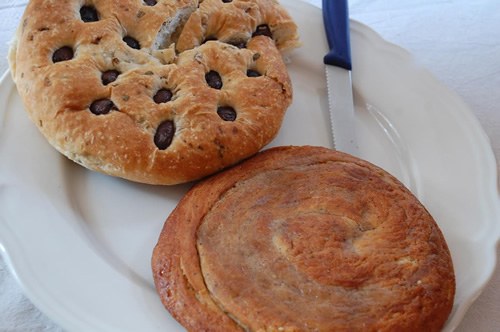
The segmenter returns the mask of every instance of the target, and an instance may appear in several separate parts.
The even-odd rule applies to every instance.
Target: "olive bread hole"
[[[103,85],[108,85],[108,84],[113,82],[117,79],[120,74],[120,72],[116,70],[110,70],[103,72],[101,76],[101,80]]]
[[[53,63],[70,60],[74,57],[74,52],[72,48],[68,46],[63,46],[55,51],[52,56],[52,59]]]
[[[221,89],[223,85],[221,77],[218,72],[211,70],[209,72],[205,74],[205,79],[208,85],[212,88],[217,89]]]
[[[165,103],[171,100],[173,95],[173,93],[168,89],[163,88],[159,90],[158,90],[154,96],[152,97],[156,104]]]
[[[221,106],[217,108],[217,113],[222,120],[227,121],[235,121],[237,116],[236,112],[233,107],[227,106]]]
[[[99,20],[99,15],[95,7],[86,5],[80,8],[80,16],[82,21],[87,23],[90,22],[94,22]]]
[[[158,127],[154,136],[154,142],[158,149],[163,150],[167,149],[171,144],[175,133],[175,126],[173,121],[171,120],[166,120],[161,123]]]
[[[140,49],[141,47],[139,42],[134,38],[130,36],[125,36],[123,39],[124,42],[130,47],[134,49]]]
[[[258,25],[255,31],[252,35],[252,37],[259,36],[261,35],[266,36],[270,38],[273,38],[272,33],[268,25],[267,24]]]
[[[250,77],[257,77],[262,76],[258,71],[250,69],[248,69],[247,72],[247,76]]]
[[[112,110],[117,110],[116,106],[114,104],[111,100],[107,99],[100,99],[91,103],[89,107],[90,110],[93,114],[98,115],[103,115],[108,113]]]

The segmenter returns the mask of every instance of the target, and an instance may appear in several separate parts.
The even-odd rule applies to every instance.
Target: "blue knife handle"
[[[323,14],[323,19],[327,38],[330,49],[329,53],[324,58],[324,63],[330,65],[341,67],[350,70],[352,69],[350,43],[349,20],[348,7],[347,0],[322,0]]]

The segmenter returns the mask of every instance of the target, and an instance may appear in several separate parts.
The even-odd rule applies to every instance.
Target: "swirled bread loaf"
[[[236,166],[197,184],[183,199],[167,219],[152,257],[153,274],[157,290],[164,304],[174,317],[190,331],[439,331],[446,321],[453,305],[455,282],[452,261],[442,233],[429,213],[415,197],[395,178],[372,164],[342,153],[319,147],[281,147],[267,150]]]
[[[135,181],[154,184],[174,184],[197,179],[217,171],[257,152],[277,134],[284,114],[292,99],[292,87],[280,52],[298,45],[297,30],[292,20],[280,5],[274,0],[177,0],[31,0],[27,7],[10,54],[12,75],[30,118],[54,147],[69,158],[90,169]]]

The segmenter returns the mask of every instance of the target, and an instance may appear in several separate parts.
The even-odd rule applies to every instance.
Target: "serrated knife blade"
[[[356,136],[351,73],[352,66],[351,59],[349,20],[348,7],[347,0],[322,0],[323,18],[327,40],[330,50],[325,56],[323,60],[326,66],[326,74],[328,94],[328,100],[333,139],[335,149],[357,156],[359,156],[359,149]]]

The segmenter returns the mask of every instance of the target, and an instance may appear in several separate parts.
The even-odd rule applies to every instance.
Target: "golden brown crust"
[[[176,26],[180,27],[191,13],[199,11],[196,0],[160,1],[154,6],[147,6],[138,0],[76,0],[52,1],[32,0],[27,7],[10,54],[12,74],[30,117],[51,144],[69,158],[90,169],[135,181],[154,184],[174,184],[194,180],[215,172],[255,153],[272,140],[280,128],[283,116],[292,99],[291,83],[280,53],[272,39],[262,36],[246,39],[246,48],[242,49],[219,41],[211,41],[176,55],[174,43]],[[163,121],[173,121],[175,133],[171,143],[166,149],[159,149],[153,140],[157,130]],[[96,115],[89,111],[91,103],[101,99],[111,100],[115,106],[108,114]],[[100,19],[95,22],[83,22],[79,12],[83,5],[96,7]],[[75,51],[73,59],[54,63],[52,58],[55,51],[67,45]],[[221,75],[223,87],[215,90],[206,83],[205,74],[212,70],[216,71]],[[171,101],[158,104],[152,98],[162,88],[169,88],[174,93]],[[216,113],[219,106],[232,106],[236,113],[236,120],[224,120]],[[116,80],[106,85],[101,80],[102,72],[115,69],[121,73]],[[127,35],[139,41],[140,49],[133,49],[122,40]],[[263,76],[247,77],[247,69],[257,70]],[[288,16],[279,11],[280,20],[289,20]],[[287,27],[296,32],[296,27],[287,21]]]
[[[428,212],[402,184],[386,172],[367,162],[342,153],[319,147],[281,147],[267,150],[236,166],[196,185],[181,201],[166,222],[154,251],[152,261],[153,275],[158,292],[165,306],[178,321],[191,331],[436,331],[442,328],[452,308],[455,288],[454,271],[449,251],[440,230]]]
[[[282,53],[299,45],[299,40],[295,24],[284,9],[279,4],[277,0],[236,0],[225,3],[220,0],[204,0],[200,5],[198,10],[190,16],[177,42],[176,47],[180,52],[197,46],[201,44],[207,39],[215,38],[221,41],[235,44],[239,42],[249,40],[259,25],[268,25],[278,48]]]

